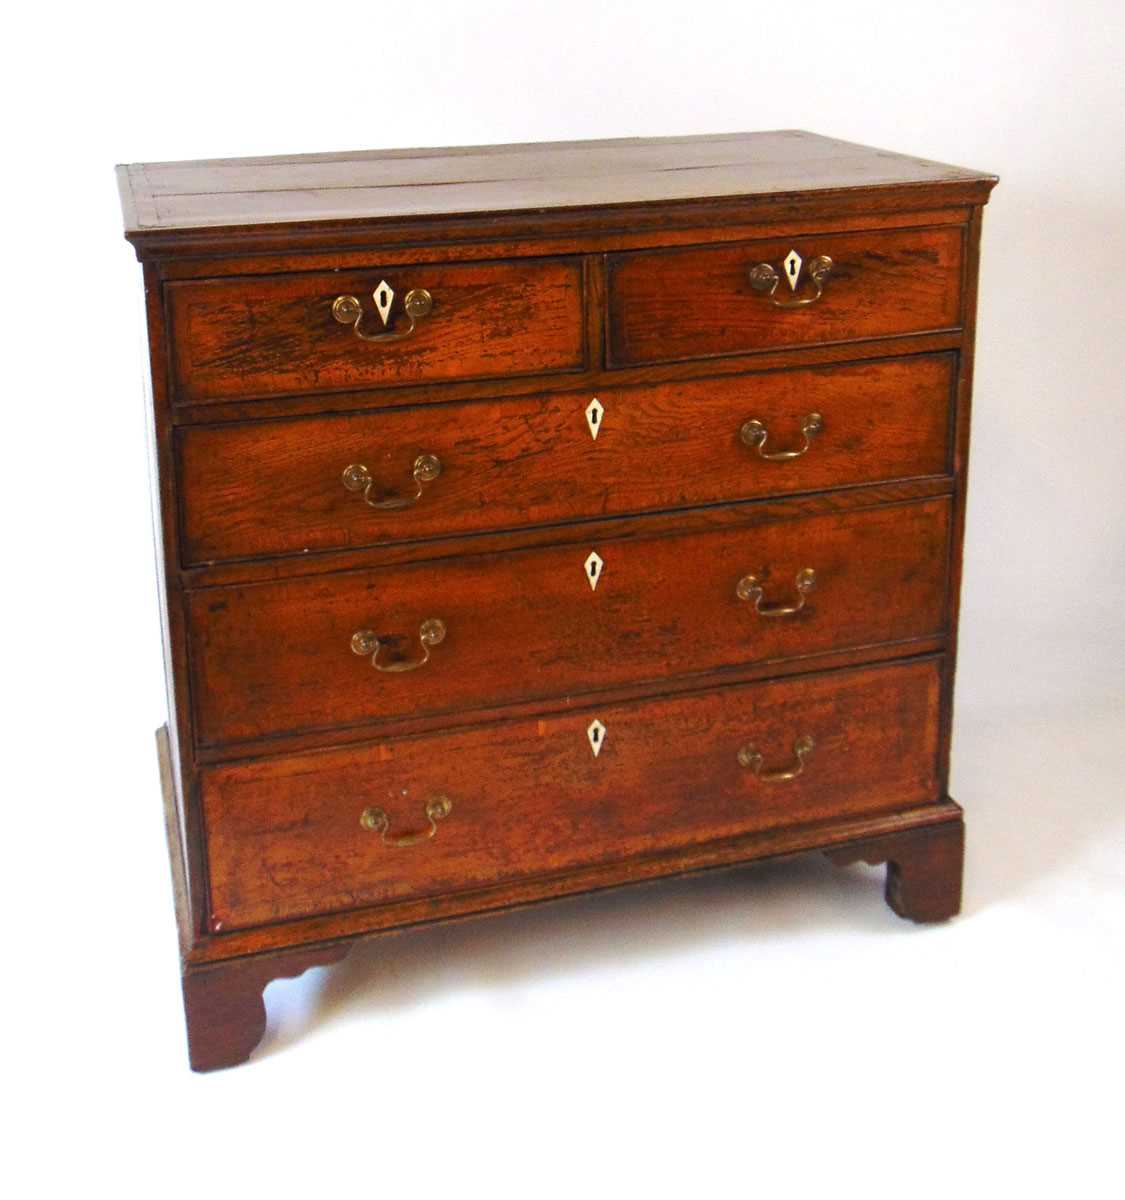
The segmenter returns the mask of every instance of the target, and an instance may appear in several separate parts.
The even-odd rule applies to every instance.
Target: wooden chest
[[[959,910],[963,825],[947,785],[980,223],[994,177],[790,130],[760,134],[132,165],[118,169],[127,235],[144,265],[170,717],[161,745],[192,1066],[204,1070],[244,1061],[264,1032],[264,984],[340,958],[359,937],[675,873],[818,849],[841,861],[887,862],[887,900],[900,915],[930,922]]]

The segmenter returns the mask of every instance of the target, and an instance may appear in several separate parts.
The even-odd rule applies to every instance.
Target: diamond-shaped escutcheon
[[[584,566],[587,580],[589,583],[592,591],[596,589],[604,567],[604,562],[596,551],[592,551],[585,561]]]
[[[596,758],[599,754],[604,744],[606,733],[606,728],[598,719],[594,719],[587,728],[586,733],[593,753]]]
[[[585,410],[585,416],[592,438],[596,441],[601,427],[604,414],[604,407],[595,396]]]
[[[394,291],[385,281],[381,281],[377,286],[373,294],[373,298],[384,326],[388,323],[394,297]]]
[[[792,291],[796,290],[802,266],[802,260],[795,250],[791,249],[789,253],[786,257],[783,264],[786,278]]]

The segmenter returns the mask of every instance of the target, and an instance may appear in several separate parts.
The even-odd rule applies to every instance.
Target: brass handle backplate
[[[765,617],[778,617],[791,615],[800,612],[805,606],[807,595],[815,588],[817,580],[814,568],[804,568],[795,576],[795,586],[798,596],[796,604],[763,605],[764,589],[758,578],[753,575],[744,576],[737,584],[736,593],[739,599],[753,603],[758,614]]]
[[[741,427],[740,438],[743,444],[756,450],[759,457],[768,461],[786,461],[801,457],[811,448],[812,440],[823,429],[823,419],[818,412],[807,413],[802,419],[800,426],[804,441],[804,445],[797,449],[766,452],[765,447],[769,434],[764,423],[756,419],[747,420]]]
[[[342,472],[342,483],[348,491],[361,493],[366,504],[374,509],[386,511],[400,510],[412,506],[422,498],[424,485],[438,478],[442,470],[442,464],[435,454],[419,454],[414,461],[412,473],[416,489],[412,496],[394,496],[379,498],[379,493],[374,492],[376,482],[364,464],[351,464]]]
[[[355,295],[346,294],[336,297],[332,305],[332,315],[339,323],[352,326],[354,334],[360,339],[367,342],[387,342],[401,340],[413,334],[419,320],[429,315],[433,306],[432,295],[425,288],[413,288],[404,296],[403,307],[409,319],[409,326],[402,330],[389,330],[379,333],[367,333],[361,326],[365,315],[362,303]],[[394,298],[394,291],[385,282],[381,282],[371,295],[384,328],[389,324]]]
[[[764,768],[764,757],[752,744],[748,743],[739,749],[737,757],[740,765],[750,770],[763,782],[784,782],[795,778],[803,773],[807,762],[815,747],[814,738],[809,734],[802,734],[794,742],[795,765],[769,770]]]
[[[789,284],[791,291],[796,292],[802,268],[802,260],[793,249],[784,261],[780,272],[769,263],[763,262],[752,267],[749,272],[749,282],[755,290],[767,293],[770,300],[776,307],[789,309],[802,307],[814,303],[821,298],[826,283],[834,265],[830,256],[818,255],[808,262],[808,273],[816,290],[813,296],[798,297],[794,295],[791,299],[779,299],[776,294],[783,275]]]
[[[384,646],[400,639],[387,635],[380,636],[370,629],[355,631],[350,640],[351,651],[357,655],[371,658],[372,664],[376,670],[386,673],[400,673],[418,669],[430,661],[430,648],[441,643],[446,635],[446,627],[443,621],[437,618],[429,618],[420,625],[418,637],[423,649],[423,655],[421,659],[383,663],[379,661]]]
[[[424,812],[428,822],[427,828],[415,833],[390,834],[390,819],[383,809],[375,807],[366,808],[360,816],[360,825],[365,830],[380,834],[383,843],[392,848],[402,848],[416,845],[431,839],[436,835],[438,822],[449,816],[453,807],[452,803],[446,796],[442,795],[433,798],[427,802]]]

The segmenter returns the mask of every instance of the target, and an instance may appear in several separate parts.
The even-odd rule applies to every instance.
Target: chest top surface
[[[966,199],[984,199],[996,179],[988,174],[795,130],[696,136],[360,152],[136,164],[117,167],[128,237],[142,248],[147,238],[190,235],[194,231],[249,230],[437,219],[493,213],[550,214],[572,210],[674,205],[703,200],[762,199],[877,191],[958,189]]]

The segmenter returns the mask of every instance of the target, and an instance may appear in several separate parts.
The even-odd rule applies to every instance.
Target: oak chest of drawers
[[[887,863],[887,900],[900,915],[930,922],[959,909],[963,824],[947,784],[979,234],[992,176],[793,131],[761,134],[154,164],[118,168],[128,236],[145,268],[170,723],[160,736],[192,1066],[202,1070],[244,1061],[264,1032],[264,984],[339,958],[362,936],[675,873],[818,849],[843,862]]]

